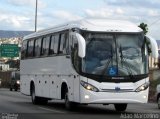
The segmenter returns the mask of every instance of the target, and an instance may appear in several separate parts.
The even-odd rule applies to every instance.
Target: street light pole
[[[35,15],[35,33],[37,30],[37,10],[38,0],[36,0],[36,4]]]

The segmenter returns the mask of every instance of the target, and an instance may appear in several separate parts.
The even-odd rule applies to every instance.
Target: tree
[[[142,22],[143,23],[139,23],[141,24],[137,27],[139,27],[143,30],[145,35],[147,34],[148,30],[148,25]]]
[[[140,27],[143,31],[145,36],[147,34],[148,30],[148,25],[142,22],[143,23],[139,23],[141,24],[137,27]],[[148,54],[152,54],[150,53],[152,52],[150,46],[150,42],[146,40],[145,41],[145,42],[148,48]]]

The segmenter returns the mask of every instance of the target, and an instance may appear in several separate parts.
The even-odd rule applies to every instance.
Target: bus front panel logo
[[[120,87],[115,87],[115,91],[120,91],[121,90]]]

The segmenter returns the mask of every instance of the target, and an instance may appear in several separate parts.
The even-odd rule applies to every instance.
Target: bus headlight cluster
[[[135,91],[138,92],[146,90],[149,86],[149,82],[147,82],[137,88]]]
[[[97,89],[99,88],[97,88],[94,86],[88,83],[81,80],[81,84],[85,89],[90,90],[96,92],[100,91]]]
[[[16,83],[19,84],[20,84],[20,81],[18,79]]]

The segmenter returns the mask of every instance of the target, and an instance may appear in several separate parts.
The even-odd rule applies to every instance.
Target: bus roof
[[[24,40],[27,39],[40,36],[43,35],[44,35],[65,30],[75,28],[77,28],[88,31],[107,32],[126,32],[130,33],[129,32],[133,33],[142,32],[142,29],[141,29],[136,25],[132,23],[127,21],[117,20],[98,19],[81,19],[83,20],[74,21],[66,23],[67,24],[57,25],[57,26],[42,30],[31,34],[24,37]]]

